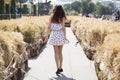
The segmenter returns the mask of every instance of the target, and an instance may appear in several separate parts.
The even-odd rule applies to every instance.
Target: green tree
[[[110,8],[110,7],[102,5],[101,3],[97,3],[96,6],[96,14],[101,15],[111,14],[112,12]]]
[[[70,11],[71,9],[71,4],[64,4],[64,7],[66,11]]]
[[[0,14],[4,14],[4,0],[0,0]]]
[[[73,3],[69,4],[65,4],[64,7],[68,15],[78,15],[81,11],[82,7],[81,9],[82,6],[80,1],[74,1]]]
[[[89,14],[90,10],[89,9],[89,2],[90,4],[91,0],[81,0],[82,8],[82,15],[85,15]]]
[[[76,12],[80,13],[81,8],[82,6],[80,1],[76,1],[72,3],[71,4],[71,9],[76,11]]]
[[[71,10],[71,4],[64,4],[65,11],[66,10]]]
[[[35,16],[39,15],[38,14],[37,9],[37,5],[33,5],[34,15]]]
[[[89,2],[91,3],[88,3],[88,13],[94,13],[95,9],[95,4],[93,2]]]
[[[103,6],[103,13],[101,14],[109,15],[107,14],[111,15],[112,13],[112,11],[109,6]]]
[[[15,18],[16,18],[16,0],[12,0],[11,3],[11,12],[12,16],[10,17]]]
[[[11,19],[11,12],[10,8],[11,4],[5,4],[6,8],[6,12],[7,16],[6,17],[7,19]]]
[[[79,13],[74,10],[70,10],[72,11],[69,11],[69,15],[78,15]]]
[[[112,11],[113,12],[115,12],[116,7],[114,3],[110,2],[112,3],[109,3],[108,5]]]
[[[71,10],[71,4],[64,4],[64,7],[67,15],[71,15],[69,13]]]
[[[101,3],[97,2],[96,5],[96,14],[101,15],[102,15],[102,14],[103,10],[102,12],[103,5]]]

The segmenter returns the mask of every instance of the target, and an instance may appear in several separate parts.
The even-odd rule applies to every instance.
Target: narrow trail
[[[77,41],[76,37],[75,37],[70,28],[66,28],[67,36],[67,37],[70,41],[70,43],[69,44],[65,44],[63,48],[63,70],[64,70],[60,77],[56,76],[55,71],[56,73],[56,66],[54,58],[54,51],[52,46],[50,45],[46,45],[44,49],[37,58],[31,59],[29,61],[29,68],[30,68],[28,72],[28,76],[27,74],[23,80],[98,80],[97,77],[95,70],[94,63],[93,61],[88,60],[86,56],[83,51],[82,47],[78,44],[76,47],[75,44]]]

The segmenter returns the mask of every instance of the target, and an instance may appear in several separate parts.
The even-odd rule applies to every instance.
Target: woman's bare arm
[[[66,38],[66,33],[65,22],[65,20],[67,19],[63,18],[63,22],[62,25],[64,34],[65,40]]]

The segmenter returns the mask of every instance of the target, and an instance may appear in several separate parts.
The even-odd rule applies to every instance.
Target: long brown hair
[[[62,23],[63,22],[63,18],[67,19],[66,18],[66,16],[65,11],[61,5],[56,5],[53,10],[53,14],[51,18],[51,22],[56,23]]]

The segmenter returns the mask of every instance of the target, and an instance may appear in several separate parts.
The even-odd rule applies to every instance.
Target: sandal
[[[57,68],[56,75],[58,76],[60,74],[60,70],[58,69]]]

